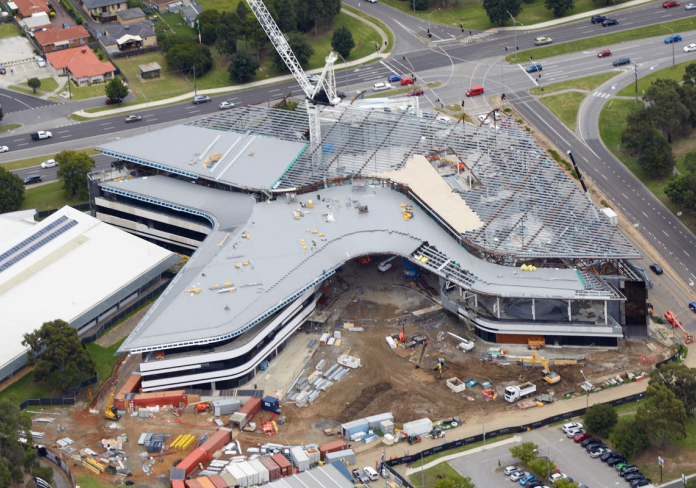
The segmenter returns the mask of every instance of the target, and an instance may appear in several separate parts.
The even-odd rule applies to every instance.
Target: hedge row
[[[71,3],[67,0],[59,0],[61,5],[62,5],[71,17],[75,20],[78,25],[85,25],[86,22],[83,16],[75,10]]]

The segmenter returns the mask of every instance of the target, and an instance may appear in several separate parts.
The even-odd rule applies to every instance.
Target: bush
[[[585,424],[589,432],[604,436],[608,436],[618,421],[618,414],[612,405],[608,404],[597,404],[590,407],[585,415]]]

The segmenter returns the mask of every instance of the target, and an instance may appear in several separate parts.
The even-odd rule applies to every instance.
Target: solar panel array
[[[0,273],[23,259],[55,238],[77,225],[77,221],[71,220],[29,247],[23,250],[18,254],[0,265]],[[68,218],[63,216],[43,229],[13,248],[8,252],[3,254],[3,256],[8,253],[12,254],[14,249],[20,250],[39,237],[45,234],[50,230],[63,223]]]
[[[58,226],[69,218],[65,216],[61,216],[60,218],[48,225],[15,246],[1,255],[0,256],[0,263],[6,259],[13,254],[23,248],[27,245],[40,237],[54,228]]]

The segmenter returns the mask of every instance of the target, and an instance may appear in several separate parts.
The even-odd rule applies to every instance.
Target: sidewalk
[[[527,26],[522,26],[521,31],[537,30],[555,26],[579,20],[589,20],[590,17],[628,8],[651,2],[652,0],[632,0],[630,1],[619,5],[607,7],[553,20]],[[490,32],[501,32],[512,31],[514,30],[514,26],[491,29]]]
[[[194,91],[171,98],[150,102],[109,110],[91,113],[81,110],[73,113],[76,115],[87,118],[96,118],[113,115],[128,113],[139,110],[151,108],[189,100],[194,96]],[[388,40],[386,33],[378,26],[354,13],[344,9],[341,11],[359,20],[376,30],[380,35],[382,39],[380,46],[380,50],[365,57],[355,60],[335,64],[335,69],[349,68],[372,60],[388,58],[389,54],[383,52],[386,46],[385,44]],[[294,80],[294,76],[290,74],[283,76],[245,84],[202,90],[198,90],[195,94],[202,95],[212,95],[224,93],[230,93],[247,89],[275,84],[280,82]],[[324,67],[306,71],[307,74],[321,74]]]

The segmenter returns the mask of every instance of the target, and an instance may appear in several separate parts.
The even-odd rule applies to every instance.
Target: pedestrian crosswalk
[[[604,99],[611,97],[612,93],[608,93],[598,92],[597,91],[592,94],[595,97],[602,98],[606,98]]]

